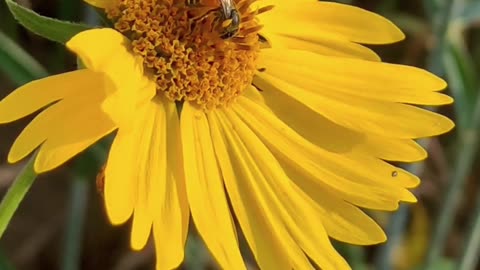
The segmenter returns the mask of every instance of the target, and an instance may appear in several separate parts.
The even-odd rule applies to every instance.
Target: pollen
[[[231,104],[246,88],[251,83],[256,70],[256,61],[259,53],[261,41],[258,34],[261,26],[255,16],[270,9],[268,8],[255,9],[251,7],[254,0],[234,0],[234,10],[239,14],[240,20],[239,25],[234,29],[234,20],[225,16],[220,0],[119,0],[119,4],[106,11],[108,17],[113,23],[115,28],[131,40],[131,51],[141,57],[146,71],[151,78],[156,82],[157,94],[162,94],[172,101],[179,102],[188,101],[206,110]]]

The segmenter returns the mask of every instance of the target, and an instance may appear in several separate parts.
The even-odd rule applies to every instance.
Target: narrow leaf
[[[2,237],[13,215],[22,201],[25,195],[28,191],[33,183],[37,175],[36,174],[33,169],[34,160],[36,156],[33,156],[17,177],[11,186],[2,200],[0,204],[0,238]]]
[[[7,74],[17,85],[21,85],[33,80],[38,79],[44,77],[48,75],[46,70],[31,56],[26,52],[12,40],[2,32],[0,30],[0,70]]]
[[[32,32],[38,35],[53,41],[61,43],[65,43],[73,36],[82,31],[90,29],[90,27],[86,25],[64,21],[59,20],[39,15],[33,11],[18,4],[11,0],[5,0],[10,10],[17,21],[26,28]]]
[[[461,251],[461,259],[459,265],[456,269],[463,270],[474,270],[480,260],[480,255],[479,257],[480,251],[480,197],[478,197],[474,213],[472,219],[469,231],[466,235],[464,248],[462,253]]]
[[[473,112],[474,102],[477,98],[476,94],[478,86],[475,67],[463,43],[463,39],[459,38],[454,38],[458,35],[451,34],[449,39],[447,40],[446,49],[443,56],[443,60],[451,92],[455,99],[455,103],[454,104],[456,112],[458,126],[463,128],[472,119],[470,119]]]
[[[475,23],[478,23],[480,20],[480,2],[478,1],[473,1],[475,2],[468,3],[464,8],[460,14],[458,19],[462,20],[464,25],[468,27]]]

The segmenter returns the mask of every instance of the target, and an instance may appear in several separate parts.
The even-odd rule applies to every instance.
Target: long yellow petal
[[[162,197],[154,192],[162,192],[162,181],[166,181],[166,152],[160,150],[165,147],[165,132],[166,120],[163,103],[158,100],[146,103],[131,116],[135,121],[132,128],[120,127],[111,148],[105,170],[105,201],[108,215],[112,224],[122,224],[131,216],[135,207],[137,214],[138,218],[148,221],[134,224],[134,231],[132,239],[132,246],[139,248],[149,235],[145,236],[150,229],[144,229],[152,224],[153,218],[153,212],[161,206]]]
[[[17,138],[10,151],[8,158],[9,162],[15,162],[23,158],[30,153],[42,143],[44,143],[41,148],[34,165],[36,172],[42,172],[50,170],[60,165],[89,146],[102,137],[111,132],[115,129],[115,125],[105,113],[100,109],[100,103],[104,96],[99,88],[84,91],[82,95],[67,96],[62,100],[49,107],[38,115],[22,132]],[[92,83],[98,77],[93,76]],[[78,125],[82,125],[82,129],[78,130]],[[93,83],[92,87],[99,87]]]
[[[309,51],[319,54],[330,56],[341,57],[358,58],[371,61],[380,61],[380,57],[375,52],[368,48],[359,44],[351,42],[350,41],[333,37],[317,37],[315,41],[313,41],[291,36],[283,35],[275,33],[271,33],[266,30],[261,33],[269,42],[273,48],[284,48]]]
[[[137,189],[138,189],[136,180],[133,175],[134,153],[135,148],[139,146],[136,143],[135,137],[129,130],[119,129],[111,146],[105,170],[104,196],[106,211],[111,223],[115,225],[121,224],[127,221],[133,213],[133,211],[136,200]]]
[[[373,134],[369,134],[366,139],[363,143],[356,146],[355,149],[357,151],[380,158],[386,160],[393,161],[410,162],[414,162],[422,160],[427,157],[427,152],[419,145],[413,140],[409,139],[394,139],[380,136],[376,136]]]
[[[286,228],[295,242],[300,247],[323,269],[350,269],[347,263],[334,249],[325,231],[322,223],[313,207],[295,189],[294,185],[285,174],[275,158],[267,148],[251,130],[231,111],[227,111],[227,115],[239,138],[243,143],[242,157],[248,167],[243,169],[249,171],[253,176],[251,184],[256,186],[258,197],[271,206],[267,208],[263,207],[267,213],[271,211],[272,217],[272,223]],[[289,255],[292,261],[292,269],[309,269],[309,263],[304,261],[301,255],[296,253],[294,248],[290,246]],[[283,241],[288,243],[288,237]]]
[[[411,139],[399,139],[389,138],[372,134],[363,134],[338,125],[310,109],[303,104],[288,96],[280,91],[275,91],[269,87],[264,87],[261,91],[251,85],[243,95],[258,104],[264,104],[284,122],[307,140],[331,152],[342,153],[351,151],[355,151],[386,160],[393,161],[412,162],[422,160],[426,158],[427,154],[425,150]]]
[[[426,137],[441,134],[449,131],[454,127],[454,123],[449,119],[441,115],[414,106],[393,102],[380,101],[361,97],[353,97],[347,94],[335,91],[325,91],[320,94],[314,93],[286,82],[281,79],[270,76],[266,74],[261,74],[254,82],[260,89],[267,88],[275,89],[281,91],[334,122],[345,127],[362,132],[374,134],[387,137],[405,139]]]
[[[246,269],[239,251],[238,243],[232,218],[230,214],[222,180],[215,156],[208,121],[205,113],[186,102],[184,103],[181,115],[181,130],[187,195],[193,220],[200,234],[215,258],[223,269]]]
[[[265,65],[267,73],[315,93],[322,94],[334,91],[350,95],[354,98],[361,97],[379,100],[428,105],[440,105],[454,102],[450,97],[434,92],[445,89],[446,82],[430,73],[420,69],[407,66],[345,58],[332,57],[321,55],[306,51],[273,49],[262,50],[260,62]]]
[[[270,148],[275,149],[274,153],[282,159],[316,182],[321,187],[334,191],[345,200],[364,207],[378,209],[388,209],[392,210],[398,208],[398,201],[415,201],[414,196],[403,187],[404,182],[410,183],[411,181],[392,181],[396,178],[411,178],[411,175],[397,172],[393,178],[392,173],[381,166],[377,168],[381,173],[375,172],[375,168],[365,167],[363,162],[347,154],[337,154],[328,152],[308,142],[279,120],[274,115],[263,108],[244,98],[239,98],[239,105],[234,108],[259,136],[267,142]],[[381,165],[371,160],[370,165]],[[392,179],[391,182],[385,179]],[[251,112],[256,112],[254,116]]]
[[[312,183],[309,179],[306,179],[296,171],[289,166],[282,166],[289,177],[308,197],[306,200],[315,205],[315,209],[318,217],[322,222],[329,236],[343,242],[360,245],[365,245],[376,244],[385,241],[386,237],[381,228],[375,222],[375,221],[358,208],[346,202],[328,190],[320,188]]]
[[[163,200],[153,223],[153,230],[156,254],[156,270],[175,269],[183,261],[184,255],[184,247],[188,232],[189,214],[189,209],[187,199],[184,174],[183,169],[183,162],[180,137],[180,125],[175,104],[167,101],[164,104],[166,111],[166,123],[167,141],[166,145],[167,157],[167,179],[162,183],[165,187],[163,188],[164,194],[159,193]],[[163,151],[161,148],[156,151]]]
[[[166,158],[167,154],[166,150],[166,120],[165,105],[159,97],[153,102],[149,102],[144,105],[144,109],[142,113],[136,116],[136,122],[132,136],[135,136],[135,147],[132,153],[134,163],[130,164],[133,168],[133,180],[138,186],[134,211],[131,235],[131,245],[133,249],[138,250],[142,249],[147,242],[152,226],[153,220],[163,205],[163,200],[165,192],[165,184],[167,177],[166,170]]]
[[[4,123],[11,122],[26,116],[52,103],[68,96],[72,96],[81,95],[87,92],[91,92],[98,91],[98,95],[102,95],[102,91],[103,81],[105,80],[104,75],[88,70],[78,70],[71,72],[65,73],[58,75],[51,76],[28,83],[18,88],[0,102],[0,123]]]
[[[403,39],[404,35],[392,22],[381,16],[357,7],[337,3],[311,0],[303,0],[300,2],[291,0],[281,1],[272,1],[267,2],[261,1],[262,5],[272,4],[276,6],[272,11],[264,13],[259,16],[261,23],[265,25],[265,29],[270,32],[274,32],[283,35],[309,40],[315,40],[320,37],[331,36],[341,38],[355,42],[369,44],[382,44],[396,42]]]
[[[163,98],[159,97],[153,101],[147,103],[135,115],[136,122],[132,131],[122,134],[127,137],[125,145],[129,146],[121,153],[112,153],[123,157],[113,157],[113,163],[110,159],[107,164],[105,181],[111,189],[110,197],[106,190],[105,196],[107,204],[107,210],[112,209],[112,213],[119,212],[119,219],[112,222],[122,222],[129,212],[118,208],[116,195],[128,194],[133,200],[129,202],[127,209],[133,208],[133,219],[131,235],[131,248],[138,250],[144,247],[149,237],[153,222],[161,212],[165,204],[167,175],[167,118],[166,107],[175,105],[169,103]],[[128,181],[136,187],[130,191],[125,190],[121,187],[116,187],[112,185],[121,185]],[[111,174],[123,174],[122,179],[110,178]],[[120,126],[119,134],[125,130]]]
[[[61,112],[56,112],[61,116],[55,124],[52,119],[43,118],[39,125],[43,125],[50,133],[38,152],[34,165],[35,172],[43,172],[51,170],[61,165],[74,156],[83,151],[100,139],[114,131],[116,127],[109,117],[102,111],[98,108],[93,108],[85,107],[82,109],[71,107],[72,109]],[[38,130],[31,129],[32,136],[37,136],[42,132],[37,132]],[[81,129],[77,129],[80,122],[82,126]]]
[[[247,92],[257,92],[261,97],[261,99],[274,114],[303,137],[309,141],[331,152],[341,153],[351,151],[354,147],[363,143],[366,139],[366,135],[362,133],[352,130],[337,124],[317,113],[295,99],[285,94],[281,91],[277,91],[272,87],[266,87],[262,84],[258,84],[261,89],[253,89]],[[249,96],[246,96],[257,103],[260,103]],[[258,80],[254,80],[254,83],[258,83]]]
[[[276,269],[280,270],[295,269],[309,269],[308,261],[303,253],[294,242],[288,231],[279,220],[278,216],[272,211],[272,207],[260,190],[255,181],[262,181],[252,170],[252,165],[251,157],[247,155],[245,148],[239,138],[233,132],[233,126],[223,113],[209,114],[209,118],[215,142],[215,151],[220,164],[226,187],[235,213],[248,243],[261,269]],[[293,267],[300,265],[305,267]]]

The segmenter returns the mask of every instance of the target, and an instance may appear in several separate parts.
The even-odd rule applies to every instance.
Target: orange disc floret
[[[238,30],[233,37],[227,39],[222,36],[222,29],[232,23],[222,16],[220,4],[214,5],[210,3],[206,4],[201,0],[193,5],[191,1],[145,0],[122,0],[114,7],[106,10],[109,18],[114,23],[114,27],[132,41],[132,51],[137,55],[142,57],[144,65],[152,79],[157,83],[157,92],[162,93],[172,101],[188,101],[206,110],[230,104],[235,98],[241,94],[252,81],[256,68],[255,64],[260,49],[258,32],[261,28],[254,16],[260,12],[249,7],[253,1],[247,0],[236,1],[241,22]]]

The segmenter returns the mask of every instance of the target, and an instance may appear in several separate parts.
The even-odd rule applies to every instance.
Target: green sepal
[[[10,0],[5,0],[5,1],[14,17],[19,23],[32,32],[47,39],[64,44],[78,33],[92,28],[83,24],[75,23],[59,20],[43,16]]]

